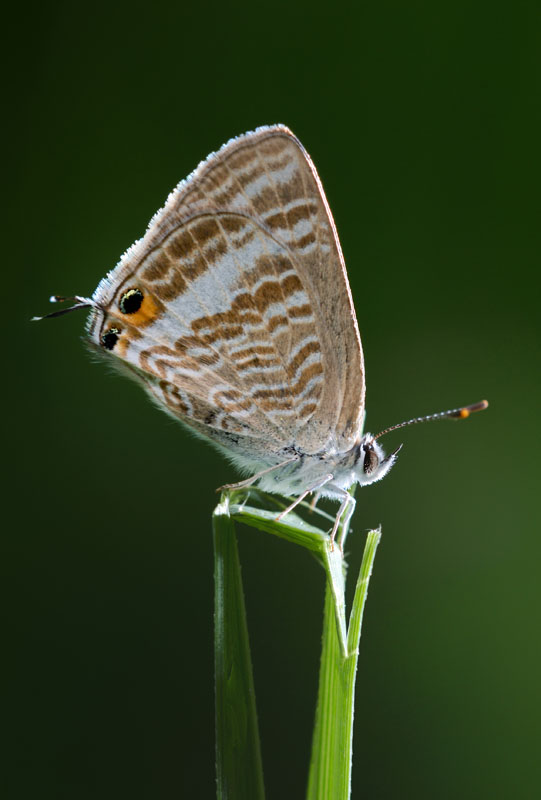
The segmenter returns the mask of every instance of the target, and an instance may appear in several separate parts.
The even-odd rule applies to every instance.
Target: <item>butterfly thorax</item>
[[[266,474],[258,481],[260,488],[268,492],[292,496],[300,494],[309,486],[315,486],[331,474],[333,478],[319,490],[323,496],[334,498],[340,497],[341,491],[356,483],[367,485],[377,481],[384,477],[395,462],[396,453],[386,457],[381,447],[368,432],[348,451],[340,453],[330,448],[321,453],[311,455],[296,451],[297,459]]]

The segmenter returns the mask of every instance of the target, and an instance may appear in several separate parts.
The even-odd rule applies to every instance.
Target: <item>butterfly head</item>
[[[373,483],[383,478],[389,471],[397,459],[397,455],[402,447],[402,443],[392,452],[386,456],[381,446],[373,435],[367,433],[363,437],[359,445],[358,456],[355,468],[356,479],[359,484],[364,485]]]

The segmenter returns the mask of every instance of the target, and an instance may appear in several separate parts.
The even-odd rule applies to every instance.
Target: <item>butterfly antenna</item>
[[[56,295],[54,295],[49,298],[50,303],[57,303],[70,301],[75,304],[67,308],[56,311],[43,316],[36,316],[32,317],[31,321],[40,321],[44,319],[58,317],[82,308],[93,307],[99,307],[92,299],[79,296],[67,297]]]
[[[387,428],[382,431],[372,438],[377,439],[391,431],[407,426],[419,423],[447,418],[454,419],[465,419],[472,413],[486,409],[489,401],[483,400],[476,403],[458,408],[420,417],[414,418]]]

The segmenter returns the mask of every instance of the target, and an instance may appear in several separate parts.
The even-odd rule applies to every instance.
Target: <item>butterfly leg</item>
[[[333,474],[328,474],[321,480],[316,484],[305,491],[295,499],[296,500],[276,517],[276,521],[280,520],[294,509],[306,496],[312,492],[322,488],[326,484],[333,480]]]
[[[320,492],[316,491],[313,498],[310,503],[309,509],[311,513],[315,510],[318,501],[320,497]]]
[[[342,489],[343,495],[343,499],[338,511],[331,534],[331,551],[334,546],[334,542],[338,529],[342,515],[344,514],[344,519],[342,529],[342,531],[347,533],[349,523],[354,512],[356,504],[355,498],[346,491]],[[343,534],[338,543],[343,556],[344,535]]]
[[[217,492],[227,490],[234,490],[251,486],[256,481],[264,475],[272,471],[280,468],[298,460],[298,455],[283,462],[265,469],[247,479],[236,483],[226,484],[216,489]]]

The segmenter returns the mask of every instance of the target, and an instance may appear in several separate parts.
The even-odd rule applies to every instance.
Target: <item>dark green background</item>
[[[88,294],[143,229],[172,187],[223,141],[263,123],[286,122],[302,139],[319,169],[341,236],[365,350],[368,385],[367,428],[373,431],[403,419],[488,397],[491,408],[465,423],[429,425],[389,435],[386,448],[405,442],[397,467],[382,483],[358,492],[358,509],[349,543],[351,565],[358,566],[364,529],[382,522],[383,537],[370,590],[359,668],[353,778],[353,798],[532,798],[539,792],[540,654],[539,414],[540,92],[540,15],[537,1],[502,4],[461,2],[293,3],[116,3],[24,5],[8,34],[5,107],[11,142],[3,154],[9,201],[3,259],[6,422],[3,585],[6,755],[5,798],[213,798],[214,788],[211,514],[215,487],[235,476],[224,460],[153,408],[139,388],[90,359],[81,340],[85,313],[31,326],[30,316],[47,312],[51,292]],[[243,529],[240,537],[269,800],[303,797],[316,692],[324,576],[307,554],[261,533]]]

